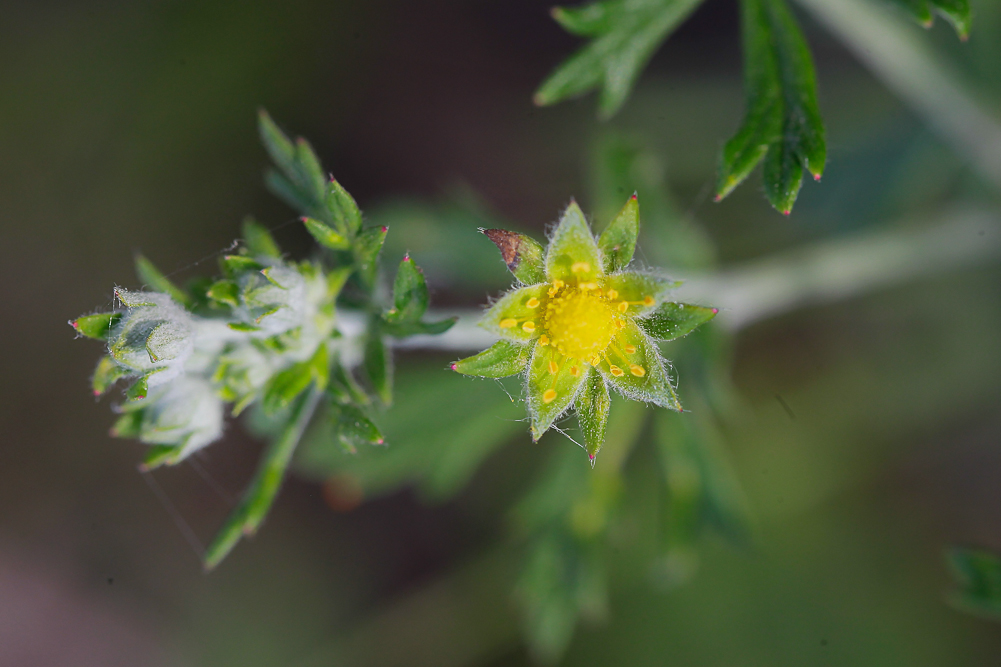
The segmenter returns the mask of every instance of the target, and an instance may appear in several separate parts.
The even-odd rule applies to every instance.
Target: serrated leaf
[[[390,322],[410,323],[418,321],[427,309],[429,298],[427,286],[423,274],[409,255],[401,261],[394,281],[393,294],[394,308],[386,314],[386,320]]]
[[[503,260],[515,278],[525,285],[534,285],[545,281],[545,274],[544,251],[541,245],[533,239],[523,234],[499,229],[482,229],[482,233],[488,237],[500,250]]]
[[[111,329],[121,320],[122,313],[101,313],[86,316],[82,316],[74,320],[69,323],[78,333],[88,338],[99,340],[107,340]]]
[[[242,225],[242,234],[247,253],[253,257],[265,257],[275,259],[281,258],[281,251],[273,237],[266,227],[257,222],[252,218],[246,217]]]
[[[807,170],[819,181],[826,162],[825,132],[817,101],[815,75],[811,55],[797,23],[783,0],[742,0],[742,13],[747,111],[742,126],[723,149],[716,196],[717,201],[727,196],[764,159],[764,177],[766,194],[771,204],[784,215],[790,213],[802,183],[802,171]]]
[[[380,227],[371,227],[362,231],[355,240],[354,251],[356,268],[363,282],[367,286],[374,285],[378,269],[378,257],[383,247],[388,230],[385,226]]]
[[[914,19],[926,28],[931,28],[934,22],[934,13],[938,13],[952,25],[960,39],[964,41],[968,39],[972,21],[972,14],[969,0],[890,0],[895,4],[911,14]]]
[[[542,83],[534,98],[536,105],[548,105],[601,87],[600,114],[604,119],[614,115],[625,101],[640,72],[663,41],[691,13],[702,0],[618,0],[597,3],[577,9],[558,8],[553,14],[558,22],[572,32],[593,37],[591,42],[562,64]]]
[[[494,378],[502,378],[521,373],[527,366],[531,357],[533,345],[529,344],[521,344],[505,340],[501,340],[479,354],[455,362],[450,366],[451,370],[467,375]]]
[[[703,324],[714,318],[719,310],[690,304],[668,302],[663,304],[650,316],[637,320],[637,324],[651,337],[658,340],[670,341],[687,335]]]
[[[392,375],[393,371],[391,354],[384,340],[377,324],[373,324],[369,329],[365,345],[363,363],[364,370],[370,384],[376,395],[384,405],[390,405],[392,401]]]
[[[329,249],[336,250],[346,250],[350,248],[350,243],[347,238],[324,223],[309,217],[304,217],[301,219],[307,230],[319,244]]]
[[[602,233],[598,240],[598,247],[601,252],[605,272],[610,273],[623,269],[631,262],[635,249],[639,232],[639,208],[637,195],[635,193],[626,203],[618,214]]]
[[[152,291],[166,293],[176,302],[186,307],[190,307],[192,300],[191,296],[178,287],[156,268],[154,264],[140,253],[134,257],[137,275],[140,281]]]
[[[585,440],[585,448],[592,463],[605,440],[605,431],[610,405],[610,398],[607,386],[600,373],[592,369],[588,374],[584,387],[576,401],[575,408],[579,424]]]

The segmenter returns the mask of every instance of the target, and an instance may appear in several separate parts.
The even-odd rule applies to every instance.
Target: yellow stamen
[[[599,288],[596,282],[589,282],[587,283],[581,283],[579,286],[580,289],[585,290],[598,290]]]
[[[616,377],[620,377],[624,375],[624,371],[619,367],[614,365],[610,365],[610,371],[612,375]]]
[[[517,321],[513,318],[508,318],[501,320],[499,324],[500,328],[511,328],[517,326]]]
[[[545,346],[549,344],[549,337],[544,334],[543,333],[538,340],[539,345]]]
[[[547,404],[552,402],[556,398],[557,394],[555,390],[549,388],[543,395],[543,402]]]
[[[633,354],[637,351],[636,350],[635,346],[629,345],[628,345],[624,347],[624,349],[627,354]]]
[[[587,262],[575,262],[571,267],[571,271],[574,273],[583,273],[590,272],[591,268],[590,264]]]
[[[615,300],[618,298],[618,294],[617,290],[613,289],[609,289],[607,293],[608,298],[611,300]]]
[[[577,377],[580,375],[580,371],[579,367],[575,366],[572,366],[569,371],[572,377]]]
[[[525,304],[527,308],[532,309],[537,308],[540,304],[540,302],[537,298],[533,297],[528,300],[529,301]]]
[[[655,300],[652,296],[648,295],[644,297],[643,302],[644,305],[649,307],[655,305]]]
[[[529,320],[522,325],[522,329],[526,332],[530,333],[534,331],[536,327],[535,323],[533,321]]]
[[[553,361],[551,360],[548,365],[548,366],[550,373],[555,374],[558,372],[559,368],[557,364]]]
[[[561,280],[557,279],[552,283],[553,287],[557,290],[562,289],[565,285],[565,283]]]
[[[618,311],[624,313],[627,311],[629,303],[625,301],[622,301],[618,303],[617,308]]]
[[[621,330],[621,329],[625,328],[626,324],[624,320],[618,319],[620,320],[615,320],[615,326],[616,328]]]
[[[630,371],[634,376],[641,377],[645,376],[645,369],[638,365],[634,364],[630,366]]]

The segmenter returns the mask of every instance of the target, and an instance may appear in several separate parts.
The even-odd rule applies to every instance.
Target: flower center
[[[616,331],[615,322],[617,318],[615,312],[604,299],[579,289],[569,288],[562,294],[551,298],[546,308],[544,325],[551,343],[562,354],[569,357],[588,360],[604,352],[609,345]]]

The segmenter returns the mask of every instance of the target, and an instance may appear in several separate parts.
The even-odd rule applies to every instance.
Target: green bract
[[[638,200],[634,194],[600,237],[595,239],[576,201],[568,205],[545,251],[525,236],[501,230],[483,230],[498,246],[510,270],[524,284],[530,276],[538,281],[508,292],[488,309],[479,324],[502,339],[484,352],[451,365],[458,373],[495,378],[525,373],[525,388],[533,440],[538,440],[568,409],[576,411],[592,463],[603,442],[610,401],[609,387],[626,397],[678,411],[682,410],[664,360],[654,340],[669,340],[685,335],[713,317],[717,310],[665,301],[669,290],[680,283],[651,272],[626,271],[635,249],[639,226]]]

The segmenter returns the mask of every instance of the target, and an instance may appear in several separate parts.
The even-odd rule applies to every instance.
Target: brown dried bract
[[[520,262],[520,256],[521,234],[505,230],[497,229],[483,229],[482,232],[497,246],[501,253],[503,259],[510,271],[514,272],[517,268]]]

